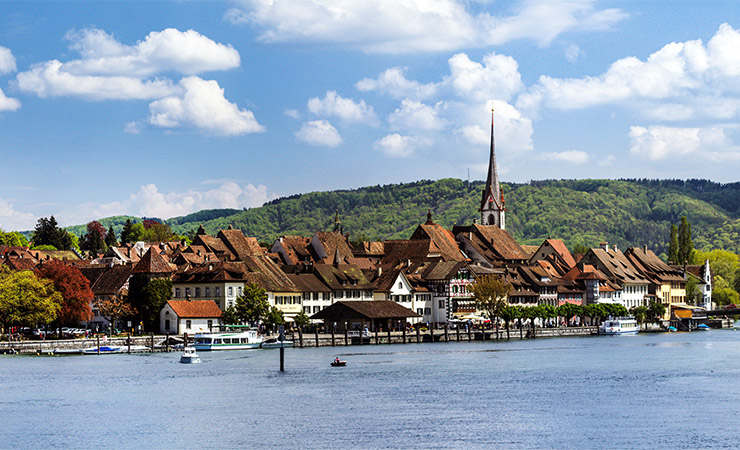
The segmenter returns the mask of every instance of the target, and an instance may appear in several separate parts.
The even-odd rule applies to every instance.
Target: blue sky
[[[574,178],[706,178],[721,182],[737,182],[740,159],[740,1],[653,1],[649,2],[430,0],[248,0],[228,2],[45,2],[0,1],[0,157],[4,165],[0,179],[0,228],[6,231],[32,229],[38,218],[53,215],[65,226],[122,213],[167,218],[209,208],[250,208],[276,197],[300,193],[449,177],[485,179],[491,106],[495,107],[497,155],[502,181]]]

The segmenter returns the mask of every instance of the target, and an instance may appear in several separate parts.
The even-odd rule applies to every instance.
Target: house
[[[543,266],[548,266],[555,270],[562,276],[575,266],[576,262],[562,240],[556,239],[546,239],[533,253],[529,260],[530,264],[542,263]]]
[[[653,298],[666,306],[670,316],[670,312],[675,306],[682,305],[686,305],[686,293],[685,289],[686,281],[682,272],[665,264],[652,250],[647,249],[647,245],[641,248],[637,247],[630,247],[625,251],[625,255],[631,262],[635,268],[647,278],[650,282],[648,293],[652,300]]]
[[[649,292],[650,280],[638,271],[629,259],[615,246],[611,249],[605,241],[600,248],[593,248],[589,250],[579,263],[579,265],[591,265],[604,275],[609,280],[620,288],[612,291],[611,286],[605,284],[600,290],[602,299],[613,293],[619,297],[619,301],[616,301],[616,297],[612,297],[612,302],[620,303],[628,309],[639,306],[647,306],[650,296]]]
[[[214,327],[218,327],[222,311],[215,302],[208,300],[169,300],[165,305],[160,312],[160,331],[163,333],[184,334],[186,333],[191,335],[195,333],[211,331]]]
[[[104,329],[110,326],[109,318],[104,317],[99,308],[98,305],[115,297],[128,297],[129,281],[132,275],[133,265],[129,264],[124,265],[112,263],[108,265],[98,265],[92,264],[84,267],[80,267],[80,271],[88,280],[94,296],[91,306],[92,313],[92,317],[90,321],[87,325],[94,329],[98,328]],[[124,323],[120,322],[113,325],[116,328],[125,328]]]
[[[675,269],[681,270],[686,280],[691,276],[695,277],[696,282],[702,298],[697,302],[697,306],[703,307],[707,310],[713,310],[712,297],[712,275],[709,260],[705,260],[704,264],[700,265],[674,266],[670,266]]]
[[[369,329],[371,331],[385,331],[391,329],[404,329],[408,320],[419,316],[418,314],[392,301],[338,301],[329,307],[310,317],[314,320],[323,320],[327,329],[336,329],[336,331]]]
[[[472,262],[491,267],[500,267],[526,264],[530,256],[507,231],[494,225],[479,225],[475,223],[469,226],[455,226],[452,231],[462,251]]]

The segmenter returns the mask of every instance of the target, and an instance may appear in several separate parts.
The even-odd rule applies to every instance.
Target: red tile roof
[[[180,318],[217,318],[221,316],[222,312],[218,305],[213,300],[169,300],[167,303]]]

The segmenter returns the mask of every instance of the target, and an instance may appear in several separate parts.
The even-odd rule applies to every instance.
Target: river
[[[239,448],[284,449],[458,449],[481,448],[522,449],[676,449],[740,448],[740,331],[714,330],[706,332],[475,342],[286,349],[285,373],[279,373],[279,350],[260,350],[201,353],[202,364],[180,365],[177,353],[58,357],[0,356],[0,448],[30,449],[234,449]],[[348,361],[347,367],[333,368],[328,365],[337,356]]]

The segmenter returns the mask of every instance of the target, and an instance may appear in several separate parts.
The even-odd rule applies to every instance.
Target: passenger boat
[[[195,348],[191,347],[186,347],[181,354],[180,363],[200,363],[201,361],[197,353]]]
[[[639,326],[636,320],[631,317],[619,317],[615,318],[610,318],[603,322],[599,329],[599,334],[610,335],[618,335],[637,334],[639,331]]]
[[[197,350],[204,351],[227,350],[235,350],[254,349],[259,348],[262,341],[262,337],[258,335],[257,330],[252,328],[246,328],[246,329],[234,331],[227,331],[204,333],[198,333],[194,335],[194,342],[193,347]],[[235,327],[239,329],[245,327]]]

